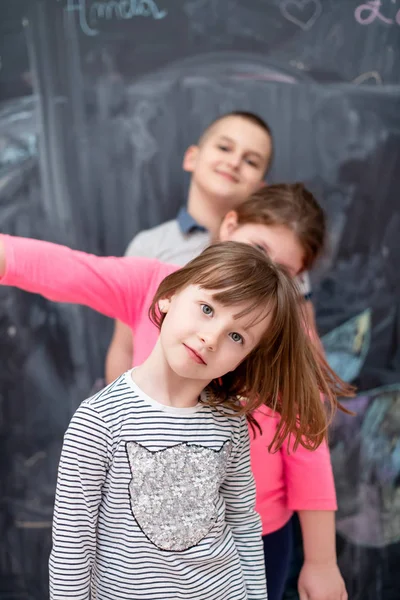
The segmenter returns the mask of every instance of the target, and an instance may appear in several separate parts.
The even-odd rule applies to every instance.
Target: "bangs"
[[[254,311],[258,314],[249,322],[248,327],[260,322],[276,309],[277,278],[273,270],[270,271],[270,277],[266,276],[265,263],[261,273],[257,265],[253,265],[253,269],[248,268],[252,266],[247,263],[245,271],[239,268],[235,269],[227,265],[212,266],[205,271],[199,273],[194,276],[191,283],[209,291],[216,292],[211,295],[216,301],[226,306],[245,305],[242,309],[235,314],[233,318],[238,319]]]

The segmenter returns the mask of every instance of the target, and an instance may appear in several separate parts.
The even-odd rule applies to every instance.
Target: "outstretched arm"
[[[5,247],[3,239],[0,236],[0,277],[3,277],[6,269],[6,264]]]
[[[114,330],[112,339],[108,347],[105,364],[105,378],[108,385],[120,375],[132,367],[133,361],[133,333],[131,329],[120,320],[116,319],[114,323]],[[147,238],[145,233],[139,233],[131,241],[125,253],[125,256],[153,258],[158,258],[154,253],[154,246],[143,243]]]
[[[72,303],[85,305],[109,317],[117,318],[131,326],[134,326],[137,310],[146,294],[151,280],[162,264],[153,259],[126,257],[122,258],[110,257],[101,257],[73,250],[65,246],[37,240],[1,235],[0,240],[0,284],[14,286],[29,292],[40,294],[52,301]]]

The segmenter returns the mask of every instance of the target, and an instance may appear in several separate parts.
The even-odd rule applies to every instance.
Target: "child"
[[[176,219],[169,221],[151,229],[140,233],[130,243],[126,252],[126,256],[141,256],[152,258],[178,265],[183,265],[196,256],[216,238],[221,221],[225,214],[242,202],[258,189],[265,184],[263,180],[271,162],[273,141],[270,127],[259,117],[251,113],[237,111],[223,115],[208,126],[201,136],[197,144],[191,146],[186,150],[183,161],[183,169],[191,174],[191,178],[186,207],[182,207]],[[106,360],[106,380],[108,384],[132,365],[133,349],[132,333],[126,325],[117,321]]]
[[[275,440],[278,447],[290,433],[299,442],[316,447],[324,438],[327,421],[317,388],[326,394],[332,408],[337,404],[335,394],[345,388],[316,359],[311,345],[302,327],[296,288],[284,271],[272,263],[262,252],[248,245],[230,242],[212,246],[182,269],[168,276],[160,285],[151,306],[151,317],[160,329],[160,338],[144,363],[86,401],[77,410],[66,433],[59,468],[53,528],[53,546],[50,561],[51,600],[129,598],[133,600],[201,599],[208,600],[267,600],[259,518],[254,509],[254,486],[250,468],[248,431],[244,415],[264,403],[283,414]]]
[[[271,600],[281,597],[290,552],[284,545],[290,545],[290,519],[294,510],[299,511],[306,545],[304,570],[300,582],[307,590],[316,579],[315,573],[323,573],[325,578],[317,583],[320,593],[331,592],[334,599],[340,599],[343,583],[336,565],[334,528],[335,494],[329,455],[325,442],[314,454],[300,447],[296,452],[289,452],[285,446],[275,453],[266,452],[276,434],[279,420],[263,413],[256,417],[262,425],[263,434],[252,441],[252,464],[257,486],[257,508],[262,518],[264,540],[268,575],[268,588]],[[85,304],[109,316],[122,318],[134,333],[138,344],[135,348],[134,364],[139,364],[147,358],[156,341],[158,332],[147,316],[149,306],[159,284],[165,276],[177,268],[154,260],[127,258],[100,258],[73,251],[63,247],[32,240],[3,237],[7,256],[0,252],[0,262],[7,260],[7,271],[2,283],[16,285],[26,290],[43,294],[50,299]],[[313,265],[323,246],[325,234],[325,222],[323,212],[314,198],[301,184],[265,186],[235,210],[227,214],[221,226],[220,235],[222,240],[236,240],[255,245],[271,255],[274,260],[282,264],[293,277]],[[324,539],[321,547],[320,536]]]

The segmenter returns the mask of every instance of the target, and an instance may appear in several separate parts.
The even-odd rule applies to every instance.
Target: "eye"
[[[204,314],[208,316],[213,314],[213,310],[209,305],[205,304],[201,304],[201,309]]]
[[[259,164],[254,161],[250,159],[247,159],[246,162],[251,166],[255,168],[259,168]]]
[[[232,340],[236,343],[243,343],[243,337],[239,334],[236,332],[231,332],[233,333],[229,334]]]
[[[266,255],[268,255],[267,251],[266,250],[262,245],[258,244],[254,244],[253,246],[262,252]]]
[[[218,148],[223,151],[226,152],[230,151],[229,150],[228,146],[224,145],[218,145]]]

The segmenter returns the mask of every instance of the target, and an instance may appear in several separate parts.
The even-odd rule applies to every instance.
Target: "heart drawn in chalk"
[[[322,5],[320,0],[283,0],[280,5],[280,9],[283,16],[289,21],[300,27],[304,30],[310,30],[322,12]]]

